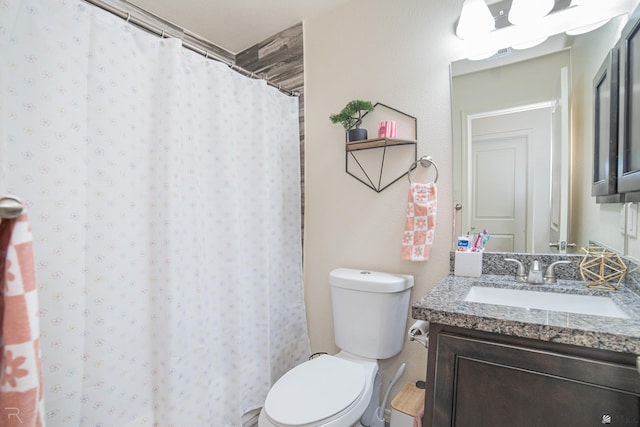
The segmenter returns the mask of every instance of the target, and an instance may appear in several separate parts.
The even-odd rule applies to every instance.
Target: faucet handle
[[[516,281],[525,282],[527,280],[523,264],[519,260],[511,258],[504,258],[504,261],[513,262],[517,264],[517,268],[515,276]]]
[[[571,262],[572,261],[564,260],[559,260],[561,261],[556,261],[550,264],[547,268],[544,275],[544,282],[547,283],[556,283],[557,281],[556,275],[555,272],[555,266],[559,264],[570,264]]]

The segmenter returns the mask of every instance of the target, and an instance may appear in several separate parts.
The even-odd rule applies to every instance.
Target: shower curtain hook
[[[208,59],[208,52],[209,51],[205,50],[205,59]]]
[[[161,37],[163,40],[165,37],[165,32],[166,31],[162,30]]]
[[[127,14],[126,22],[128,23],[130,20],[131,15],[128,11]]]

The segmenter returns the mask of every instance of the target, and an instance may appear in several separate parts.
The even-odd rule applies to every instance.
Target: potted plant
[[[358,128],[362,122],[362,118],[367,112],[371,112],[374,108],[372,103],[368,101],[357,100],[353,100],[346,105],[340,113],[331,115],[329,118],[334,123],[340,123],[346,129],[348,136],[348,141],[357,141],[367,139],[367,130]]]

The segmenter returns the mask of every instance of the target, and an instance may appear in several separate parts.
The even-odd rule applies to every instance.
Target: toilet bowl
[[[324,355],[314,358],[295,367],[285,374],[273,385],[268,394],[258,420],[258,427],[345,427],[369,425],[379,405],[381,381],[378,372],[378,360],[393,357],[401,351],[407,319],[410,294],[413,283],[413,276],[341,268],[331,271],[329,279],[332,298],[335,343],[341,351],[334,356]]]
[[[324,426],[331,427],[347,427],[356,425],[372,401],[375,377],[378,370],[377,361],[350,355],[342,351],[335,356],[322,355],[296,366],[277,381],[271,389],[259,417],[259,427],[281,427],[285,426],[308,427]]]

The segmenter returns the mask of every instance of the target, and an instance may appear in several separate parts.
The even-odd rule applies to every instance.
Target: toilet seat
[[[325,424],[338,417],[358,403],[365,391],[366,381],[366,368],[361,364],[330,355],[322,355],[299,365],[289,371],[274,384],[265,401],[264,412],[273,423],[280,426],[303,426],[308,427]]]

